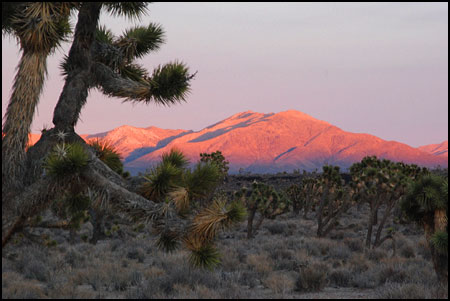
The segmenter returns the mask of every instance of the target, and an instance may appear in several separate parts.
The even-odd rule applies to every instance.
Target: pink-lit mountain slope
[[[156,127],[140,128],[124,125],[107,132],[95,134],[81,134],[80,136],[87,141],[93,141],[97,140],[104,141],[108,141],[119,153],[125,163],[153,151],[159,147],[163,147],[173,139],[181,136],[186,133],[190,133],[191,131],[180,130],[162,129]],[[30,134],[29,145],[32,145],[40,139],[41,134]]]
[[[438,144],[433,144],[422,146],[418,148],[420,150],[431,154],[436,156],[448,158],[448,140]]]
[[[94,140],[96,139],[109,141],[121,155],[125,163],[134,159],[135,159],[166,145],[171,141],[191,131],[181,130],[161,129],[156,127],[140,128],[125,125],[109,131],[102,133],[90,135],[82,135],[83,139],[88,140]]]
[[[395,141],[386,141],[368,134],[358,134],[346,132],[326,122],[318,120],[306,114],[292,110],[278,113],[263,114],[250,111],[236,114],[226,119],[197,132],[185,132],[162,147],[137,158],[131,159],[127,158],[125,167],[133,173],[144,170],[159,161],[162,153],[166,152],[175,147],[183,151],[193,163],[198,161],[200,152],[212,152],[220,149],[230,163],[230,172],[235,172],[242,168],[248,171],[259,172],[265,172],[290,171],[294,169],[310,170],[319,169],[325,164],[338,165],[345,169],[353,163],[361,160],[364,156],[371,155],[396,161],[402,161],[406,163],[415,163],[423,166],[434,167],[438,165],[448,166],[448,157],[437,156]]]

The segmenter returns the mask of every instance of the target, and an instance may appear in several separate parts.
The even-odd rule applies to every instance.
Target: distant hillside
[[[325,164],[340,165],[344,170],[365,156],[372,155],[382,158],[430,167],[448,166],[448,142],[415,148],[395,141],[387,141],[372,135],[346,132],[327,122],[316,119],[299,111],[290,110],[285,112],[264,114],[250,111],[239,113],[196,132],[184,130],[167,130],[154,127],[140,128],[125,125],[104,133],[81,136],[85,139],[106,139],[114,145],[123,157],[125,168],[133,174],[144,171],[159,161],[162,154],[173,148],[181,149],[193,163],[199,160],[199,153],[220,150],[230,163],[230,173],[241,170],[265,173],[269,172],[290,171],[295,169],[308,170],[320,169]]]

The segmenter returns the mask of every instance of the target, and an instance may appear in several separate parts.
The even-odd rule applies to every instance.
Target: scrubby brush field
[[[75,243],[69,244],[69,230],[36,228],[32,231],[41,243],[33,242],[26,236],[17,235],[14,241],[2,250],[2,298],[214,298],[448,298],[448,289],[439,285],[422,228],[413,224],[397,224],[390,218],[385,226],[395,228],[395,249],[391,240],[387,240],[378,248],[365,251],[364,240],[366,236],[369,208],[365,205],[359,208],[353,207],[343,215],[337,227],[325,238],[316,238],[317,224],[312,211],[306,219],[291,212],[278,216],[274,221],[266,218],[253,239],[247,240],[247,223],[243,222],[218,236],[216,244],[221,253],[221,264],[213,270],[194,268],[188,262],[189,252],[184,249],[166,254],[155,247],[156,235],[152,234],[151,228],[124,224],[118,219],[107,226],[109,237],[98,241],[96,245],[86,243],[92,235],[92,226],[88,221],[77,233]],[[231,187],[235,184],[228,182],[223,188]]]

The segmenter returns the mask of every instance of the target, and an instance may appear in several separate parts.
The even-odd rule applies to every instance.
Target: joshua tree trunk
[[[435,210],[433,217],[429,216],[424,218],[423,223],[426,238],[432,257],[433,265],[435,269],[438,279],[442,284],[448,284],[448,255],[441,252],[435,247],[431,240],[432,235],[438,230],[443,231],[447,228],[447,223],[442,221],[446,220],[446,214],[445,210]]]
[[[247,224],[247,239],[251,239],[253,236],[253,222],[256,211],[256,208],[252,209],[249,209],[248,219]]]
[[[22,183],[22,179],[24,171],[25,149],[28,143],[28,137],[35,110],[41,93],[46,72],[46,62],[47,54],[43,53],[32,53],[25,50],[20,60],[16,77],[15,76],[14,89],[5,115],[6,119],[3,127],[2,150],[2,204],[10,199],[6,195],[8,191],[21,189]]]

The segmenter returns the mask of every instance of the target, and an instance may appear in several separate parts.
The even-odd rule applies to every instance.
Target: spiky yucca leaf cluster
[[[29,51],[37,53],[49,53],[65,41],[71,30],[68,18],[70,14],[70,9],[77,8],[77,4],[73,2],[61,3],[35,2],[26,2],[28,3],[16,4],[11,9],[11,14],[7,16],[4,23],[2,19],[2,28],[7,32],[13,32],[20,42],[21,46],[24,51]]]
[[[439,176],[430,174],[424,176],[418,180],[411,182],[408,188],[408,193],[405,199],[401,203],[401,208],[411,220],[418,221],[425,219],[426,215],[433,214],[435,210],[442,209],[444,210],[448,208],[448,195],[445,191],[446,180]]]
[[[214,200],[212,205],[204,209],[196,215],[193,221],[192,231],[195,235],[204,237],[206,241],[212,240],[217,234],[221,230],[229,228],[234,224],[243,221],[246,215],[246,210],[242,203],[235,201],[229,205],[226,204],[226,200],[220,199]]]
[[[441,253],[444,254],[448,254],[448,232],[444,231],[436,231],[431,237],[431,242],[436,249]]]
[[[55,146],[52,152],[50,153],[45,162],[44,167],[47,173],[57,179],[62,179],[68,176],[73,176],[80,172],[87,166],[89,161],[89,157],[82,144],[76,143],[62,143]]]
[[[168,230],[166,231],[162,231],[158,237],[156,243],[156,245],[159,249],[164,251],[170,253],[178,249],[180,245],[180,241],[179,233],[175,231],[172,231]]]
[[[180,180],[183,172],[170,162],[166,162],[160,164],[154,168],[152,168],[149,174],[143,176],[146,181],[141,186],[140,190],[142,195],[147,198],[160,202],[164,200],[166,196],[172,189],[176,187]]]
[[[98,139],[93,141],[88,142],[89,145],[94,148],[95,153],[100,160],[104,162],[107,166],[120,175],[125,178],[129,177],[129,172],[124,172],[120,154],[118,152],[112,144],[107,141]]]
[[[206,241],[201,237],[193,235],[183,240],[187,249],[191,252],[189,256],[189,263],[195,267],[201,268],[212,269],[217,266],[220,262],[220,254],[217,249],[212,242]]]
[[[135,19],[139,20],[141,16],[146,15],[148,11],[147,8],[147,2],[105,2],[104,5],[106,11],[115,16],[125,16],[131,19]]]
[[[176,168],[181,169],[183,170],[187,168],[190,162],[189,161],[183,153],[179,150],[175,148],[173,148],[167,153],[163,153],[161,157],[162,161],[162,163],[170,163],[176,167]]]

